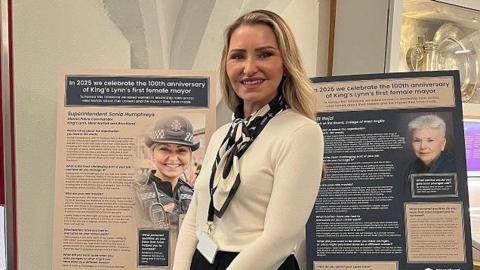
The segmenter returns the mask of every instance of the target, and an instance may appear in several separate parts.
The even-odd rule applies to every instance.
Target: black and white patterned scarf
[[[261,132],[270,120],[276,115],[287,108],[288,106],[281,92],[270,102],[246,119],[244,119],[243,110],[243,103],[238,106],[234,113],[232,124],[217,153],[210,179],[210,191],[211,199],[209,213],[209,221],[213,221],[213,213],[218,217],[222,217],[230,202],[234,196],[241,182],[239,160]]]

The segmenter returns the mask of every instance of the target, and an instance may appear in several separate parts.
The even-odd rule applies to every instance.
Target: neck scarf
[[[252,115],[245,119],[243,113],[243,104],[240,104],[235,111],[233,120],[229,130],[220,147],[217,153],[210,179],[210,192],[211,198],[209,210],[209,221],[213,221],[213,214],[221,218],[235,194],[241,182],[239,160],[246,151],[258,136],[270,120],[276,115],[287,108],[289,108],[281,92],[271,102],[252,114]]]

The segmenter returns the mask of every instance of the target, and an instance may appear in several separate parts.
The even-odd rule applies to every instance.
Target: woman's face
[[[430,166],[435,159],[437,159],[441,152],[445,149],[446,139],[440,135],[439,129],[425,128],[414,129],[412,136],[413,136],[412,143],[413,148],[416,155],[425,165]]]
[[[241,25],[234,31],[231,37],[226,59],[226,71],[231,84],[235,92],[244,102],[244,112],[246,116],[259,109],[272,100],[278,94],[278,87],[284,74],[284,68],[282,56],[277,43],[274,33],[270,27],[262,24],[254,25]]]
[[[191,149],[187,146],[175,144],[161,144],[156,144],[152,150],[152,159],[157,169],[156,175],[160,178],[165,181],[173,181],[179,178],[186,170],[190,162],[192,154]]]

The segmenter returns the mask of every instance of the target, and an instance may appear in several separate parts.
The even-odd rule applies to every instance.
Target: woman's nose
[[[178,154],[173,152],[169,153],[167,158],[169,159],[167,160],[178,160]]]
[[[423,142],[421,142],[420,145],[420,149],[424,149],[427,148],[427,144]]]
[[[257,64],[256,59],[252,58],[253,57],[249,57],[245,60],[244,65],[244,74],[248,76],[250,76],[254,74],[258,71],[258,67]]]

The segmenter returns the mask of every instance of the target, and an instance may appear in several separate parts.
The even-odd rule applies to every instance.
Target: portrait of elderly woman
[[[185,173],[193,161],[192,153],[199,148],[199,143],[195,143],[193,139],[194,132],[193,127],[190,121],[184,117],[176,115],[159,120],[155,125],[151,134],[145,137],[145,144],[149,149],[152,162],[154,166],[142,179],[136,183],[134,187],[136,194],[137,203],[136,205],[139,213],[144,221],[150,222],[154,226],[161,226],[178,225],[178,221],[179,215],[186,213],[193,194],[193,189],[187,182],[185,178]]]
[[[447,142],[445,134],[446,134],[446,125],[444,120],[438,116],[433,114],[416,117],[408,123],[408,129],[411,135],[411,143],[416,159],[409,164],[408,174],[429,173],[456,173],[455,158],[453,154],[445,149]]]

